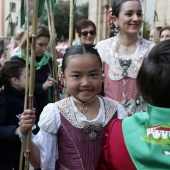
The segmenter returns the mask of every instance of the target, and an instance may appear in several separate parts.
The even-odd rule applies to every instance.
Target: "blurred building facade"
[[[21,0],[0,0],[0,24],[1,22],[0,27],[0,37],[7,37],[12,35],[19,26],[20,28],[20,23],[19,25],[20,19],[20,14]]]
[[[100,40],[108,38],[110,34],[110,28],[108,27],[107,20],[107,12],[109,8],[110,6],[111,8],[111,0],[90,0],[88,1],[89,3],[89,19],[93,21],[96,25],[97,31],[96,42],[100,41]]]
[[[88,2],[89,4],[89,16],[88,18],[93,21],[96,25],[97,29],[97,33],[96,42],[109,37],[110,35],[110,29],[107,24],[107,12],[108,10],[111,6],[111,1],[113,0],[83,0],[82,2],[79,0],[77,1],[78,5],[82,5],[80,4]],[[6,37],[11,34],[10,33],[12,27],[16,27],[14,31],[19,28],[20,28],[20,18],[21,0],[0,0],[0,37]],[[154,6],[157,13],[158,19],[154,24],[154,27],[169,25],[170,25],[170,0],[155,0]],[[140,2],[142,2],[142,7],[144,3],[145,2],[150,0],[144,0]],[[30,0],[30,2],[32,1],[34,0]]]
[[[155,0],[155,7],[157,14],[157,19],[155,23],[155,27],[163,27],[167,25],[170,25],[170,0]]]
[[[88,0],[89,4],[89,19],[91,19],[96,25],[97,29],[97,33],[96,42],[101,41],[99,40],[105,39],[110,37],[110,33],[111,31],[109,27],[108,28],[107,19],[107,13],[108,9],[112,6],[112,0],[92,0],[94,1]],[[144,12],[145,10],[145,2],[148,0],[142,0],[141,2],[143,10]],[[169,1],[170,3],[170,0]]]

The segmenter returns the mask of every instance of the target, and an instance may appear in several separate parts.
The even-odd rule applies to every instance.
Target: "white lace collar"
[[[86,122],[88,125],[88,123],[93,124],[104,122],[105,118],[105,113],[104,104],[102,98],[98,97],[100,105],[99,112],[99,113],[96,118],[95,118],[92,120],[88,120],[84,114],[79,111],[74,102],[72,97],[70,97],[70,101],[73,107],[73,110],[77,119],[77,120],[79,123],[84,122]]]
[[[83,125],[93,124],[91,125],[95,124],[102,123],[104,127],[105,126],[113,116],[115,113],[117,109],[117,105],[118,103],[112,100],[104,98],[98,97],[100,104],[99,113],[97,117],[95,119],[91,120],[87,120],[85,116],[78,110],[74,103],[73,99],[69,97],[68,98],[61,100],[58,102],[56,102],[56,106],[61,114],[74,126],[79,128],[83,128],[85,126]]]
[[[151,46],[150,48],[151,43],[139,37],[136,43],[137,47],[135,53],[131,55],[127,55],[119,56],[117,53],[118,37],[114,37],[112,38],[111,38],[109,43],[108,45],[103,47],[105,57],[104,55],[102,58],[104,62],[104,63],[108,64],[109,68],[109,70],[108,75],[111,80],[119,80],[125,77],[122,76],[123,69],[120,64],[120,60],[131,60],[131,64],[127,71],[128,73],[128,77],[135,78],[137,77],[138,72],[143,60],[148,54],[150,50]]]

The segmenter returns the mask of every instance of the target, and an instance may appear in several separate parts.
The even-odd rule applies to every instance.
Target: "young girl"
[[[115,120],[111,122],[106,131],[103,143],[102,150],[98,163],[97,170],[122,170],[126,169],[131,170],[166,170],[170,169],[170,89],[169,91],[170,83],[170,40],[167,40],[158,44],[152,49],[147,58],[145,58],[139,71],[137,78],[137,84],[140,91],[144,99],[147,103],[147,112],[136,113],[130,117],[126,118],[122,120]]]
[[[123,107],[113,100],[101,97],[96,95],[100,92],[103,80],[102,71],[102,64],[98,53],[93,47],[78,45],[72,47],[66,51],[62,63],[62,69],[64,76],[64,81],[70,97],[66,98],[55,103],[48,104],[44,109],[40,117],[39,126],[40,130],[35,139],[31,144],[31,148],[30,161],[33,166],[37,168],[48,169],[52,170],[56,169],[83,170],[81,169],[90,170],[95,169],[102,142],[103,134],[108,123],[118,115],[119,118],[124,117],[126,113]],[[34,124],[35,119],[34,110],[25,110],[22,114],[20,121],[20,138],[25,151],[26,145],[26,136],[28,129],[32,127]]]
[[[12,170],[10,169],[18,170],[19,168],[19,162],[21,143],[19,139],[18,140],[19,130],[19,118],[18,120],[19,115],[23,112],[24,108],[24,100],[26,77],[26,67],[24,63],[20,61],[9,61],[4,64],[0,71],[0,89],[3,85],[5,89],[0,92],[0,168],[6,170]]]

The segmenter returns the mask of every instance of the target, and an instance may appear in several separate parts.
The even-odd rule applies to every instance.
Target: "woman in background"
[[[106,75],[106,79],[104,81],[104,96],[112,99],[122,103],[125,108],[130,115],[136,112],[145,110],[145,106],[140,94],[137,89],[136,84],[136,78],[140,67],[144,59],[148,54],[151,49],[155,44],[140,37],[139,38],[139,33],[142,23],[143,16],[141,4],[139,0],[115,0],[112,7],[112,15],[109,16],[110,24],[112,24],[112,28],[114,25],[114,33],[115,31],[114,37],[98,42],[95,48],[97,49],[103,62],[103,68]]]
[[[169,40],[170,38],[170,26],[166,26],[162,28],[160,32],[160,41]]]
[[[50,102],[52,102],[52,88],[55,84],[56,82],[54,78],[51,78],[52,74],[52,58],[50,54],[46,52],[46,49],[49,42],[50,36],[49,31],[45,26],[39,25],[38,24],[37,31],[36,50],[36,54],[35,73],[35,81],[34,94],[37,102],[36,115],[36,125],[38,122],[40,113],[41,113],[44,107],[45,106]],[[21,45],[20,49],[16,51],[15,56],[12,57],[11,60],[17,60],[25,62],[26,58],[25,47],[26,49],[27,35],[27,31],[25,31],[25,33],[21,41]],[[32,26],[30,26],[29,31],[30,42],[30,46],[31,48],[32,32]],[[30,63],[30,57],[32,56],[29,56],[29,65]]]
[[[86,19],[81,19],[81,20],[77,22],[76,29],[77,34],[79,38],[79,41],[75,43],[74,44],[74,45],[87,44],[87,45],[92,44],[90,45],[94,44],[94,41],[96,37],[96,27],[94,23],[90,20]]]

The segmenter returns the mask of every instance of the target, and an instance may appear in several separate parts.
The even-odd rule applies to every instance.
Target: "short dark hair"
[[[85,19],[81,19],[81,20],[77,22],[76,29],[76,31],[79,36],[81,36],[81,30],[90,26],[92,26],[93,27],[95,32],[96,32],[96,27],[94,23],[95,22],[90,21],[92,20]]]
[[[148,56],[144,59],[140,69],[138,73],[137,80],[137,86],[143,97],[146,102],[152,105],[160,107],[166,107],[170,108],[170,40],[168,40],[159,43],[153,47]]]
[[[11,83],[10,79],[14,77],[19,78],[23,69],[26,68],[26,64],[25,63],[21,61],[13,60],[14,61],[9,61],[5,62],[5,63],[1,69],[0,72],[0,87],[2,87],[4,85],[10,85]]]
[[[140,4],[140,1],[138,0],[114,0],[113,4],[112,5],[112,15],[116,16],[118,19],[119,15],[119,14],[121,10],[122,4],[128,1],[138,1]]]
[[[96,49],[95,50],[93,45],[75,45],[77,46],[73,46],[67,49],[63,57],[62,64],[62,72],[64,73],[65,70],[67,66],[67,63],[69,56],[79,54],[87,54],[87,53],[95,55],[98,59],[101,67],[102,69],[102,62],[100,57],[99,54]]]

